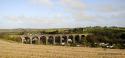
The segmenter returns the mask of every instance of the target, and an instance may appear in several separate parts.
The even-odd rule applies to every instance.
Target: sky
[[[8,29],[15,28],[50,28],[71,28],[78,27],[95,26],[112,26],[125,27],[125,0],[0,0],[0,28]]]

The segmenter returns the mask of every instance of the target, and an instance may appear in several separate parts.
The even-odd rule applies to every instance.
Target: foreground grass
[[[0,58],[125,58],[125,50],[115,49],[109,49],[95,48],[79,47],[74,47],[58,46],[42,45],[32,45],[17,43],[13,42],[9,42],[2,40],[0,40]]]

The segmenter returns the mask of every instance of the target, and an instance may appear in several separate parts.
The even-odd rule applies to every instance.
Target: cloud
[[[63,17],[61,20],[61,17],[55,17],[57,16],[53,17],[33,17],[29,16],[31,17],[25,16],[4,16],[5,19],[8,19],[8,21],[17,22],[26,22],[24,23],[28,22],[27,23],[40,24],[40,23],[45,24],[54,24],[55,23],[64,22]]]
[[[76,26],[88,25],[86,26],[91,25],[89,26],[94,25],[112,25],[119,24],[124,25],[123,23],[124,19],[121,24],[121,20],[115,20],[118,19],[123,19],[125,18],[124,14],[125,16],[125,12],[124,9],[125,11],[124,5],[115,5],[111,3],[112,4],[101,3],[103,4],[93,3],[89,4],[88,2],[88,4],[82,0],[27,0],[33,3],[33,5],[30,4],[30,6],[36,5],[35,9],[36,8],[35,11],[38,10],[36,13],[36,14],[34,14],[30,16],[29,17],[29,13],[27,17],[27,14],[23,15],[17,14],[20,16],[11,16],[7,15],[9,16],[4,16],[4,18],[10,25],[13,24],[12,26],[17,25],[17,26],[34,27],[44,27],[46,28],[51,27],[55,28],[53,27],[72,27],[78,25]],[[47,17],[39,16],[43,13],[41,12],[45,12],[42,14],[45,15],[43,14],[47,12],[45,10],[50,11],[46,13],[50,13],[46,15],[45,16]],[[37,15],[37,12],[40,12],[41,14],[38,13],[38,17]],[[108,20],[113,20],[111,21],[107,22]],[[42,10],[40,9],[43,9],[44,8],[46,9]],[[37,6],[38,6],[40,7],[37,8]],[[32,12],[35,10],[30,11]],[[44,7],[48,7],[46,8]],[[33,9],[32,7],[31,9]],[[50,8],[52,9],[49,9]]]
[[[113,12],[124,11],[125,10],[125,6],[121,5],[112,5],[108,4],[110,5],[102,5],[93,7],[98,11],[103,12]]]
[[[28,0],[31,2],[37,4],[46,6],[50,6],[55,7],[55,3],[56,4],[60,5],[58,4],[62,5],[61,6],[70,8],[75,9],[84,9],[85,8],[85,4],[80,0]],[[58,3],[56,3],[56,2],[57,2]]]
[[[14,28],[17,27],[15,28],[21,27],[25,27],[25,28],[29,27],[34,28],[53,28],[64,27],[68,26],[69,28],[70,24],[69,25],[70,21],[66,20],[71,18],[67,17],[66,17],[60,14],[61,15],[57,14],[59,15],[56,15],[52,17],[42,17],[28,16],[21,15],[19,16],[5,16],[2,18],[6,20],[3,21],[8,21],[6,23]]]
[[[60,4],[65,7],[68,8],[72,9],[75,10],[73,9],[78,10],[82,10],[86,8],[86,6],[82,1],[78,0],[59,0]]]
[[[96,15],[91,15],[86,13],[78,12],[77,13],[73,13],[73,17],[75,20],[76,21],[92,21],[98,18],[97,17]]]
[[[58,7],[62,7],[63,8],[63,12],[66,13],[72,14],[68,17],[72,18],[71,17],[76,21],[80,21],[89,20],[93,20],[97,18],[99,16],[93,15],[89,15],[85,13],[89,6],[88,4],[84,3],[84,1],[80,0],[57,0],[53,1],[55,0],[46,0],[48,1],[40,0],[35,0],[35,2],[40,3],[42,6],[43,4],[47,6],[47,5],[53,7],[53,8],[56,7],[54,8]],[[57,2],[55,4],[55,1]],[[51,9],[50,8],[50,10],[51,10]]]
[[[105,3],[103,4],[93,4],[95,5],[91,4],[88,4],[81,0],[57,0],[55,1],[59,4],[54,3],[56,2],[52,2],[55,0],[46,0],[48,1],[40,0],[34,0],[37,1],[39,3],[47,5],[51,6],[50,5],[52,6],[50,7],[56,7],[58,5],[58,7],[62,7],[63,8],[65,13],[67,13],[71,14],[70,17],[71,17],[77,22],[82,21],[80,22],[84,21],[88,21],[92,22],[90,21],[106,20],[111,19],[125,17],[119,13],[124,11],[124,6],[119,5],[115,5],[111,3],[110,5],[110,3],[106,4]],[[93,12],[92,16],[90,12],[90,14],[86,13],[88,10],[92,10]],[[58,19],[60,19],[59,17]]]
[[[125,11],[119,11],[117,12],[111,13],[111,16],[109,17],[116,19],[125,19]]]
[[[80,22],[78,21],[83,21],[88,20],[86,21],[93,19],[97,18],[95,17],[97,16],[89,15],[86,13],[85,13],[88,8],[88,6],[85,2],[84,4],[84,1],[80,0],[59,0],[59,2],[61,5],[61,7],[62,5],[65,11],[66,12],[71,14],[71,16],[74,20]]]
[[[51,0],[28,0],[32,3],[38,5],[44,6],[48,8],[52,8],[53,6],[53,1]]]

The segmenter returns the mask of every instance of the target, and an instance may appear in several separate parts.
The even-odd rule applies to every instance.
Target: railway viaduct
[[[61,45],[65,45],[73,43],[76,44],[80,44],[83,38],[84,40],[85,38],[88,34],[43,34],[41,35],[22,35],[20,36],[22,41],[22,43],[29,44],[48,44],[57,45],[55,44]]]

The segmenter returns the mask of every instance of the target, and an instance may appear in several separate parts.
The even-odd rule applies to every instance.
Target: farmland
[[[44,45],[40,45],[24,44],[11,41],[0,40],[0,58],[124,58],[125,56],[125,50],[123,49],[110,49],[98,48],[82,47],[74,47],[64,46],[60,46]]]

